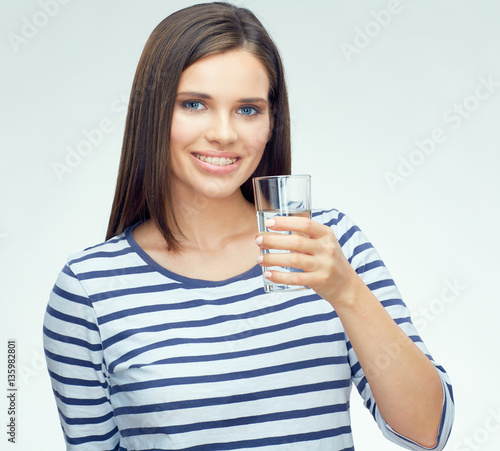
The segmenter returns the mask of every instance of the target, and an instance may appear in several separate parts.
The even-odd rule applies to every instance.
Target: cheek
[[[248,148],[251,153],[255,155],[262,155],[266,145],[270,137],[269,126],[260,127],[252,132],[249,136],[248,144]]]
[[[170,137],[171,143],[172,146],[179,147],[189,143],[195,135],[195,129],[193,126],[192,122],[186,120],[181,116],[174,114],[172,121]]]

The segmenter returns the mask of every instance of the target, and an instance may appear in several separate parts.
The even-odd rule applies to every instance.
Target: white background
[[[236,3],[251,8],[269,30],[281,50],[287,72],[292,115],[294,173],[312,173],[314,207],[337,207],[353,218],[373,242],[392,273],[433,356],[448,370],[454,385],[457,408],[455,425],[447,450],[498,450],[500,445],[499,328],[498,260],[500,131],[500,2],[493,0],[397,0],[347,1],[249,0]],[[42,353],[42,319],[50,290],[68,255],[103,240],[116,179],[127,100],[136,66],[146,40],[153,28],[167,15],[194,2],[155,0],[59,0],[23,1],[0,0],[1,113],[0,221],[1,387],[6,386],[7,338],[17,339],[20,372],[17,445],[8,445],[6,431],[0,437],[0,449],[51,451],[65,449]],[[383,439],[355,391],[352,401],[354,439],[358,451],[399,449]],[[442,140],[429,155],[418,150],[417,141],[430,139],[437,128]],[[106,130],[90,144],[86,136],[102,124]],[[79,160],[67,160],[71,148],[89,153]],[[7,424],[6,401],[0,408],[0,424]],[[462,108],[463,116],[459,120],[454,108]],[[478,85],[489,79],[489,89]],[[68,171],[56,173],[64,164]]]

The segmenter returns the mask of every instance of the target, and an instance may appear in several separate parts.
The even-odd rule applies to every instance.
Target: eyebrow
[[[208,100],[212,100],[214,98],[208,94],[200,92],[192,91],[185,91],[177,93],[177,96],[195,97],[204,99]],[[267,104],[269,102],[265,99],[260,97],[251,97],[249,98],[242,98],[238,99],[238,102],[245,103],[258,103],[262,102]]]

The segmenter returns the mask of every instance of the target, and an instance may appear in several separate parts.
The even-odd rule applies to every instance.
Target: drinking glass
[[[270,232],[269,233],[291,234],[293,232],[287,231],[282,231],[278,232],[270,230],[265,226],[265,221],[276,216],[297,216],[311,218],[311,179],[310,175],[282,175],[280,176],[274,176],[258,177],[253,179],[255,203],[257,214],[258,229],[260,233]],[[286,267],[262,267],[265,292],[271,292],[283,290],[291,290],[304,289],[309,287],[295,285],[279,284],[273,282],[264,277],[264,273],[268,270],[276,270],[286,272],[302,272],[302,270]],[[292,251],[284,250],[264,249],[261,254],[274,253],[287,253]]]

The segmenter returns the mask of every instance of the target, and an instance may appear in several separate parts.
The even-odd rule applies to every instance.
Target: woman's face
[[[170,150],[173,199],[183,202],[197,200],[201,195],[205,198],[226,198],[236,194],[241,186],[252,174],[258,165],[271,132],[272,124],[268,101],[269,79],[266,70],[260,61],[247,51],[240,50],[209,56],[201,59],[190,66],[182,73],[177,92],[172,120]]]

